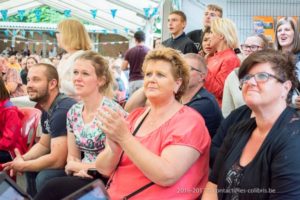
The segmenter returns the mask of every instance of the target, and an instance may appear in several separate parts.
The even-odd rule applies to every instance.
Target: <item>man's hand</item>
[[[14,151],[16,156],[13,161],[5,163],[4,165],[3,163],[4,170],[6,171],[10,170],[10,176],[15,175],[16,172],[23,172],[25,166],[25,162],[21,154],[18,149],[15,149]]]

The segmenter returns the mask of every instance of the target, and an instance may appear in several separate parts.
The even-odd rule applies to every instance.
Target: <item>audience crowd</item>
[[[223,9],[217,5],[209,4],[206,8],[203,18],[203,29],[198,29],[186,34],[184,30],[188,22],[185,13],[181,11],[172,11],[168,17],[168,28],[171,37],[163,41],[156,37],[154,48],[145,46],[145,33],[139,30],[134,34],[135,46],[116,58],[104,57],[92,50],[91,40],[83,24],[76,19],[66,19],[58,24],[56,35],[58,46],[66,52],[61,56],[57,56],[56,49],[52,49],[48,58],[43,58],[26,48],[20,53],[8,47],[0,54],[0,169],[12,176],[23,174],[26,179],[27,193],[35,199],[62,199],[97,179],[102,180],[111,199],[202,199],[206,200],[269,199],[300,199],[300,118],[299,114],[300,104],[299,82],[300,70],[300,37],[297,22],[291,17],[283,17],[276,22],[274,45],[269,38],[262,34],[249,35],[244,42],[240,45],[236,27],[233,21],[223,17]],[[42,133],[37,136],[35,144],[29,149],[21,131],[24,115],[18,105],[13,103],[20,97],[25,102],[30,101],[35,102],[35,107],[42,112],[40,123]]]

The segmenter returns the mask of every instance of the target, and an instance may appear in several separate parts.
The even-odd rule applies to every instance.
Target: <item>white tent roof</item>
[[[71,10],[71,15],[78,18],[82,19],[109,31],[114,31],[112,30],[117,29],[120,34],[124,34],[126,28],[132,33],[136,31],[140,28],[143,29],[147,21],[144,12],[144,8],[148,8],[152,9],[159,6],[161,0],[0,0],[0,10],[8,10],[8,16],[14,15],[18,14],[18,10],[28,10],[45,5],[47,5],[61,12],[64,12],[64,10]],[[94,19],[91,14],[91,9],[97,9],[97,17]],[[116,17],[114,19],[111,14],[111,9],[117,9]],[[0,20],[2,20],[2,15],[0,15]]]

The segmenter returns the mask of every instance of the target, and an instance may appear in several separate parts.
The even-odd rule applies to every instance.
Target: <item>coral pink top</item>
[[[209,157],[210,137],[202,116],[192,109],[184,105],[175,115],[154,131],[147,135],[142,137],[136,136],[137,139],[146,147],[155,154],[160,155],[164,149],[170,145],[182,145],[191,147],[200,152],[200,157],[174,185],[167,187],[163,187],[155,184],[130,199],[195,199],[203,192],[203,189],[208,181],[209,165],[208,167]],[[119,167],[114,176],[110,187],[108,191],[112,199],[121,199],[131,193],[143,186],[151,182],[132,162],[125,153]],[[134,126],[138,117],[147,109],[143,108],[139,108],[134,111],[128,116],[128,120],[131,132],[133,132]]]
[[[205,88],[215,96],[218,102],[220,107],[221,107],[222,103],[223,92],[224,88],[225,80],[227,77],[235,68],[240,66],[240,60],[232,49],[226,49],[226,50],[216,53],[213,57],[209,57],[207,61],[207,63],[208,73],[204,84]]]

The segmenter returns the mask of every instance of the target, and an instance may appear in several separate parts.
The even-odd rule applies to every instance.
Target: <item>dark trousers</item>
[[[0,150],[0,163],[5,163],[13,160],[12,159],[12,158],[9,152],[7,151]]]
[[[66,177],[54,178],[45,185],[44,186],[37,194],[34,198],[36,200],[56,200],[61,199],[69,195],[83,187],[95,180],[96,179],[91,179],[83,178],[72,176],[68,176]]]
[[[27,172],[25,173],[26,177],[27,187],[27,192],[30,196],[34,197],[48,181],[53,179],[53,178],[66,176],[65,171],[62,169],[48,169],[38,172]]]

